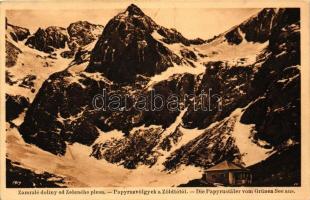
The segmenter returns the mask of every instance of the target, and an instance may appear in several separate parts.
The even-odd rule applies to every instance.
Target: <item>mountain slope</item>
[[[92,52],[90,63],[86,70],[89,72],[103,72],[110,80],[118,82],[123,82],[135,80],[137,74],[152,76],[165,70],[170,66],[173,66],[173,62],[179,64],[182,60],[177,56],[152,37],[151,33],[159,27],[154,21],[143,13],[139,8],[134,5],[130,5],[125,12],[119,14],[109,21]]]
[[[131,170],[148,170],[164,173],[168,171],[179,173],[179,169],[191,169],[190,164],[197,171],[214,165],[224,160],[232,160],[250,166],[265,160],[268,168],[268,158],[281,161],[285,155],[281,154],[281,159],[276,159],[279,153],[287,149],[300,147],[300,18],[298,9],[264,9],[250,19],[207,42],[203,40],[190,40],[183,37],[178,31],[158,25],[135,5],[130,5],[125,11],[118,14],[108,22],[93,49],[80,57],[76,55],[75,59],[65,70],[53,74],[46,79],[26,113],[23,123],[18,127],[24,141],[63,158],[68,154],[72,146],[78,146],[99,163],[119,165]],[[141,95],[147,96],[157,94],[165,100],[172,96],[178,99],[176,109],[170,109],[167,101],[161,102],[158,98],[155,104],[163,103],[161,109],[152,109],[152,102],[147,102],[145,109],[137,109],[137,102],[141,101]],[[108,96],[119,95],[126,98],[114,105],[116,109],[94,109],[93,99],[99,95]],[[200,96],[207,93],[209,102],[205,102]],[[300,170],[300,163],[296,163],[294,171]]]

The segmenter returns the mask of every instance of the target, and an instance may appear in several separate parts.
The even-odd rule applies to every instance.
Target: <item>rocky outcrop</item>
[[[256,136],[267,141],[276,146],[277,146],[289,139],[292,139],[296,141],[300,141],[300,29],[298,13],[298,9],[287,9],[285,10],[280,10],[277,18],[278,22],[276,26],[272,30],[269,43],[269,50],[271,54],[256,74],[252,83],[253,90],[252,94],[264,96],[264,98],[257,102],[247,110],[241,120],[246,123],[255,123],[258,132]]]
[[[35,81],[37,77],[34,75],[33,75],[29,74],[31,75],[27,75],[23,78],[19,80],[21,81],[19,85],[21,87],[22,87],[30,89],[35,90],[34,85],[34,81]]]
[[[60,55],[65,58],[74,58],[74,62],[78,63],[82,62],[76,58],[80,56],[75,54],[80,54],[81,52],[89,57],[91,49],[90,50],[87,46],[96,41],[100,36],[102,32],[103,28],[103,26],[90,23],[86,21],[78,21],[73,23],[72,23],[68,26],[67,30],[69,39],[68,39],[67,43],[69,50],[63,52],[62,51]],[[89,59],[86,60],[89,61]]]
[[[28,29],[21,27],[13,25],[8,23],[7,18],[6,17],[6,31],[10,33],[9,34],[14,41],[16,42],[25,40],[30,34],[30,31]],[[7,35],[6,36],[7,38]]]
[[[301,186],[301,148],[299,144],[294,146],[286,149],[275,154],[271,156],[267,159],[254,165],[249,167],[251,170],[253,178],[252,183],[253,186],[264,186],[268,185],[269,186],[280,187],[287,186],[285,187],[292,186]]]
[[[195,61],[197,61],[197,57],[195,53],[194,52],[187,49],[184,49],[180,50],[182,56],[185,58]]]
[[[68,47],[73,51],[77,51],[78,48],[89,44],[97,39],[100,35],[103,29],[103,26],[90,23],[86,21],[78,21],[70,24],[67,29],[69,36]]]
[[[236,29],[234,29],[230,31],[227,33],[226,33],[225,37],[227,40],[229,44],[236,44],[236,45],[240,44],[243,40],[243,39],[240,33],[238,28]]]
[[[195,99],[190,104],[188,109],[183,118],[184,126],[188,128],[205,128],[215,121],[221,120],[230,114],[234,110],[239,107],[242,107],[248,104],[251,100],[248,96],[248,92],[250,88],[250,84],[249,80],[254,77],[254,70],[253,66],[246,66],[242,67],[234,66],[229,66],[228,64],[221,61],[214,62],[208,62],[206,65],[206,70],[197,89]]]
[[[103,81],[96,82],[88,79],[84,80],[86,82],[70,81],[71,75],[67,72],[60,72],[52,75],[49,79],[44,82],[42,87],[36,96],[30,108],[28,110],[24,122],[20,128],[20,130],[26,142],[37,144],[41,148],[56,154],[64,154],[66,146],[65,141],[75,142],[79,142],[83,144],[90,145],[98,135],[98,133],[95,127],[91,125],[92,121],[87,116],[91,114],[91,109],[86,111],[85,106],[91,106],[92,97],[96,94],[102,93],[102,88],[105,88],[107,84]],[[84,86],[85,83],[86,89]]]
[[[43,29],[39,28],[34,35],[33,35],[27,39],[26,44],[27,45],[32,48],[49,53],[53,52],[55,49],[64,48],[65,48],[66,44],[68,40],[68,37],[66,29],[61,27],[52,26],[45,29]]]
[[[196,39],[191,39],[189,40],[190,44],[196,45],[200,45],[206,43],[207,41],[201,38],[194,38]]]
[[[239,44],[244,40],[251,42],[258,42],[262,43],[268,41],[273,27],[276,25],[276,16],[279,15],[277,9],[267,8],[265,8],[256,15],[247,20],[238,26],[235,27],[225,34],[225,36],[227,40],[230,44]],[[244,34],[244,39],[241,34],[241,33]]]
[[[58,49],[63,49],[67,46],[69,50],[63,51],[60,55],[65,58],[73,58],[75,54],[78,50],[83,48],[98,39],[102,32],[103,26],[90,23],[86,21],[78,21],[73,23],[72,23],[66,28],[61,27],[51,26],[45,29],[40,28],[32,35],[27,39],[26,44],[27,45],[40,51],[46,52],[47,53],[51,53]]]
[[[178,76],[173,79],[156,84],[153,91],[145,90],[144,78],[135,83],[138,85],[129,87],[112,83],[102,76],[98,81],[93,74],[83,72],[74,77],[68,72],[64,71],[59,73],[54,74],[47,80],[44,83],[26,114],[24,122],[19,129],[27,143],[33,143],[42,148],[55,154],[64,154],[66,150],[66,146],[65,142],[77,142],[87,145],[91,145],[99,135],[99,130],[104,131],[108,131],[116,129],[123,131],[127,136],[132,128],[141,124],[148,126],[152,124],[161,125],[164,129],[174,122],[179,110],[170,111],[167,107],[168,101],[163,101],[163,109],[157,110],[152,110],[153,103],[148,100],[146,104],[147,109],[141,110],[137,109],[135,102],[141,101],[141,97],[146,97],[151,98],[152,95],[161,95],[164,99],[173,94],[178,95],[181,102],[186,95],[192,92],[192,88],[195,80],[193,75],[187,74]],[[99,94],[103,94],[103,89],[108,97],[115,95],[119,95],[122,99],[118,107],[125,109],[105,110],[94,110],[93,103],[93,97]]]
[[[257,16],[251,18],[247,21],[244,23],[240,25],[240,28],[243,33],[245,33],[245,38],[247,41],[258,42],[264,42],[268,40],[271,33],[272,27],[274,26],[275,22],[274,23],[274,18],[276,14],[276,9],[266,8],[259,12]]]
[[[5,62],[6,67],[11,67],[15,66],[15,65],[17,62],[18,57],[21,52],[22,54],[22,51],[20,49],[10,42],[6,40],[5,46],[6,48],[5,47],[6,55],[6,64]]]
[[[189,39],[185,38],[182,34],[175,29],[173,28],[169,29],[161,26],[161,27],[158,28],[157,31],[163,37],[162,41],[168,44],[178,43],[182,43],[186,46],[192,45],[190,44],[199,45],[205,43],[205,40],[204,40],[200,38],[193,39]]]
[[[14,96],[6,94],[6,121],[10,121],[18,117],[18,115],[24,111],[24,109],[28,107],[29,105],[29,99],[26,98],[22,96],[18,95]]]
[[[112,163],[118,163],[129,169],[134,169],[140,164],[150,166],[150,167],[156,163],[158,154],[155,150],[155,148],[159,142],[163,129],[159,127],[155,128],[149,128],[142,130],[138,130],[131,134],[129,136],[119,140],[103,141],[102,143],[95,144],[93,147],[93,151],[91,155],[98,159],[104,159]]]
[[[173,152],[171,154],[164,163],[167,170],[173,170],[182,164],[198,166],[206,168],[213,166],[214,164],[224,160],[237,160],[241,161],[241,155],[238,148],[235,144],[235,139],[231,134],[234,128],[236,121],[236,117],[231,117],[219,123],[213,127],[207,130],[203,133],[197,137]]]

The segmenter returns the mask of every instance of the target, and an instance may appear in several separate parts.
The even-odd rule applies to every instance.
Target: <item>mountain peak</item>
[[[145,15],[141,9],[137,6],[134,4],[130,4],[132,5],[128,6],[126,10],[129,14],[130,15],[136,15],[143,16]]]

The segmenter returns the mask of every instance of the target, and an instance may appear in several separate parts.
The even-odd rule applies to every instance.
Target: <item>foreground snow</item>
[[[201,178],[203,172],[201,169],[189,166],[179,168],[178,170],[172,173],[168,173],[155,168],[150,168],[146,166],[140,166],[136,169],[132,170],[126,169],[121,166],[114,165],[104,160],[99,160],[89,156],[91,152],[91,147],[75,143],[71,145],[68,145],[67,153],[61,157],[42,150],[35,146],[24,142],[16,128],[10,128],[7,123],[7,158],[15,162],[19,162],[21,167],[32,170],[36,173],[48,172],[64,178],[66,186],[83,187],[109,187],[120,186],[124,187],[129,186],[133,187],[136,186],[176,186],[180,184],[185,183],[192,179]],[[105,135],[100,138],[102,139],[109,135]],[[121,136],[117,133],[115,133],[117,137]]]

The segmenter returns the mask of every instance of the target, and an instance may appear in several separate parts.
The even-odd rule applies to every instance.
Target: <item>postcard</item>
[[[310,116],[309,13],[309,2],[300,0],[292,1],[201,1],[4,1],[0,3],[1,11],[1,172],[1,200],[35,199],[241,199],[260,199],[303,200],[310,199],[310,157],[309,120]]]

